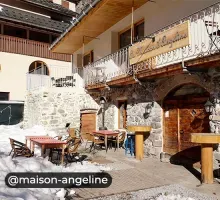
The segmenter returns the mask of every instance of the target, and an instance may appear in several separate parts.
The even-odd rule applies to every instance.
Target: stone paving
[[[220,185],[216,182],[210,185],[204,184],[201,185],[199,180],[190,172],[182,166],[177,165],[173,165],[169,163],[160,162],[159,158],[145,158],[142,162],[138,161],[132,157],[124,156],[124,150],[121,150],[114,152],[114,150],[110,150],[106,154],[105,151],[101,151],[95,154],[92,159],[95,162],[109,166],[113,169],[109,173],[113,179],[112,185],[108,188],[102,189],[84,189],[76,189],[76,197],[73,199],[87,199],[110,195],[123,193],[145,189],[150,188],[160,187],[165,185],[178,184],[187,188],[195,190],[198,192],[203,193],[216,197],[220,199]]]

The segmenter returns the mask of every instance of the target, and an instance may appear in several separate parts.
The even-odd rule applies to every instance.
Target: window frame
[[[90,56],[90,61],[88,62],[93,63],[94,61],[94,52],[95,51],[91,50],[90,51],[83,54],[83,64],[82,62],[83,67],[87,66],[84,64],[84,60],[85,56],[91,55]],[[88,65],[88,64],[87,63],[87,65]]]
[[[0,101],[9,101],[10,99],[10,92],[0,92],[0,94],[3,93],[7,94],[7,100],[1,100],[1,95],[0,97]]]
[[[123,48],[125,48],[120,46],[121,41],[121,37],[120,36],[124,33],[130,29],[131,29],[131,23],[130,26],[128,26],[120,31],[119,30],[118,37],[118,45],[119,49]],[[135,37],[136,32],[135,27],[143,23],[145,23],[145,21],[143,17],[142,19],[141,19],[134,23],[133,28],[133,42]]]

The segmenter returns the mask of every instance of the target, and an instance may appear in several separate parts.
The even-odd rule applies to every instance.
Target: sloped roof
[[[24,24],[32,26],[41,28],[58,32],[63,32],[69,25],[68,23],[56,21],[44,16],[32,13],[14,8],[3,5],[1,5],[2,9],[2,11],[0,11],[0,19],[7,20]]]
[[[29,3],[42,7],[46,8],[46,9],[54,11],[65,15],[72,16],[76,16],[77,14],[77,13],[71,10],[66,8],[59,4],[57,4],[51,1],[47,0],[21,0],[21,1]]]

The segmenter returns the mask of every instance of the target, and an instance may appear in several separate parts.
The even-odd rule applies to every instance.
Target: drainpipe
[[[132,13],[131,26],[131,44],[133,44],[133,32],[134,24],[133,26],[134,22],[134,0],[132,0]]]

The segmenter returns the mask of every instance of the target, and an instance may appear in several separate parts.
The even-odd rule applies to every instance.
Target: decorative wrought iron
[[[218,53],[220,50],[220,2],[213,5],[193,14],[175,22],[169,25],[164,28],[157,31],[150,35],[146,36],[146,38],[152,38],[159,34],[171,29],[172,28],[187,21],[189,22],[190,26],[189,30],[190,38],[190,43],[188,46],[173,50],[150,58],[142,62],[135,64],[131,66],[129,63],[129,46],[105,57],[85,67],[85,79],[86,85],[90,85],[98,83],[104,83],[118,77],[132,75],[137,74],[144,70],[151,70],[172,64],[185,61],[195,58],[209,56],[207,55]],[[96,71],[98,67],[104,67],[100,70],[102,75],[98,76]]]

